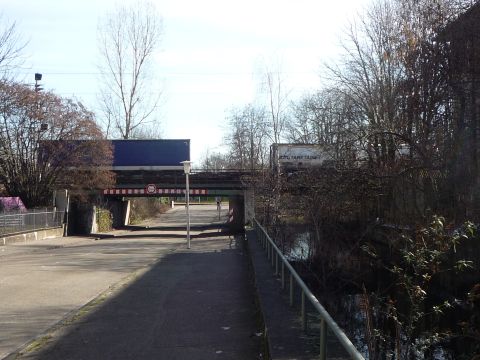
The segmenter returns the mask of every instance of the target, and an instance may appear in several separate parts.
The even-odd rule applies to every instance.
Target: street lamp
[[[189,202],[189,176],[191,169],[191,161],[186,160],[180,163],[183,164],[184,168],[184,172],[186,176],[186,203],[187,223],[187,248],[190,249],[190,245],[191,241],[190,236],[190,223]]]
[[[44,90],[38,82],[42,80],[42,74],[40,73],[35,73],[35,84],[34,89],[35,87],[35,92],[40,92],[38,91]]]

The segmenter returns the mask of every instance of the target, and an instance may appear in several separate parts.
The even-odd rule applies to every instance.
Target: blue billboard
[[[183,170],[183,166],[181,162],[186,160],[190,160],[190,139],[157,139],[155,140],[111,140],[113,151],[113,170]]]

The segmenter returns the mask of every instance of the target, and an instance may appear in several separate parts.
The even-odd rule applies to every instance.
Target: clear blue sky
[[[308,0],[247,0],[237,1],[215,0],[152,0],[163,19],[163,35],[159,50],[155,57],[155,80],[152,92],[162,92],[162,100],[158,115],[163,138],[188,138],[192,140],[192,160],[197,164],[206,150],[221,151],[226,114],[231,107],[244,105],[255,100],[259,95],[262,70],[266,64],[277,63],[283,77],[285,90],[291,94],[292,99],[321,86],[319,75],[322,62],[334,58],[338,52],[338,44],[347,21],[364,6],[369,0],[342,0],[330,1]],[[114,7],[116,1],[106,0],[0,0],[4,20],[17,21],[18,30],[29,42],[25,52],[26,57],[24,67],[17,72],[21,81],[33,82],[34,72],[43,73],[43,86],[63,96],[75,96],[94,112],[98,108],[96,94],[99,90],[96,64],[98,59],[96,36],[98,18]]]

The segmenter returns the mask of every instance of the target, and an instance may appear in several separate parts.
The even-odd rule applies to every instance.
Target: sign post
[[[190,229],[190,222],[189,201],[189,191],[190,193],[189,186],[189,175],[191,168],[191,162],[186,160],[187,161],[180,162],[183,164],[184,168],[184,172],[186,176],[186,203],[187,223],[187,247],[189,250],[191,246]]]

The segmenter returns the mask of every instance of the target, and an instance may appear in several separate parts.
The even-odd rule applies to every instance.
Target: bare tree
[[[113,183],[113,174],[105,168],[112,164],[112,150],[106,142],[100,141],[103,137],[101,130],[94,121],[93,114],[77,101],[61,98],[51,93],[36,92],[27,85],[2,81],[0,85],[0,163],[0,181],[11,195],[20,196],[27,206],[48,205],[53,189],[59,185],[73,189],[88,189],[107,186]]]
[[[153,4],[148,2],[139,2],[129,7],[120,6],[110,13],[98,24],[98,39],[101,58],[100,67],[103,85],[100,100],[106,123],[107,136],[112,133],[126,139],[131,138],[140,128],[150,122],[158,103],[159,97],[149,86],[151,84],[152,70],[150,66],[151,61],[160,39],[161,31],[161,19],[158,15]]]
[[[211,152],[208,148],[203,156],[199,167],[201,170],[213,172],[220,171],[224,169],[228,169],[230,167],[227,156],[219,152]]]
[[[134,129],[131,133],[130,138],[133,139],[158,139],[162,138],[162,129],[158,127],[152,127],[148,126],[150,127],[138,127]]]
[[[26,45],[26,43],[21,37],[17,30],[17,26],[15,22],[8,22],[1,13],[0,15],[0,73],[2,77],[5,77],[6,73],[22,63],[21,62],[22,52]]]
[[[228,158],[231,165],[240,169],[249,169],[253,170],[259,167],[263,167],[266,161],[266,155],[268,147],[266,143],[267,135],[267,123],[265,109],[249,104],[242,108],[232,109],[229,118],[229,125],[228,132],[225,138],[229,148]]]
[[[372,175],[388,183],[382,202],[392,215],[400,206],[413,217],[424,216],[427,212],[439,208],[438,179],[448,174],[447,161],[452,134],[451,109],[448,80],[449,67],[448,60],[448,45],[438,33],[453,16],[455,8],[450,0],[427,1],[407,0],[403,1],[379,0],[373,3],[364,15],[351,24],[343,44],[344,52],[341,63],[330,67],[330,73],[337,87],[353,104],[356,110],[354,127],[358,135],[358,146],[362,151]]]
[[[264,75],[264,81],[263,85],[266,96],[266,108],[268,112],[270,129],[269,135],[273,143],[280,143],[283,136],[287,119],[286,120],[287,95],[284,88],[284,83],[280,71],[272,71],[268,68]]]
[[[332,158],[338,160],[338,165],[342,165],[351,167],[361,152],[361,123],[357,119],[362,117],[352,100],[341,91],[333,88],[325,88],[312,94],[306,95],[293,105],[291,120],[286,126],[286,138],[290,143],[313,144],[317,144],[321,145],[323,149],[329,153]]]
[[[395,140],[387,132],[391,133],[395,131],[397,111],[398,92],[403,70],[400,57],[397,50],[397,46],[400,40],[399,36],[400,22],[396,14],[393,2],[389,1],[376,1],[368,10],[365,16],[350,25],[343,45],[345,54],[342,62],[329,69],[337,85],[355,104],[361,111],[359,120],[365,125],[361,128],[366,130],[364,142],[365,141],[372,159],[377,167],[383,167],[394,161],[395,147]]]

